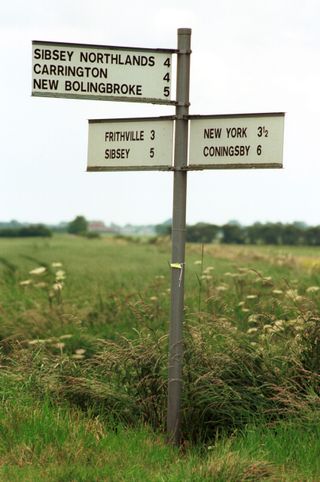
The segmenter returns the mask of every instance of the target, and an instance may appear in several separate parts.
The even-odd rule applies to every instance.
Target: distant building
[[[114,228],[108,227],[107,227],[103,221],[89,221],[88,224],[88,230],[89,232],[104,233],[108,233],[113,234],[117,232]]]

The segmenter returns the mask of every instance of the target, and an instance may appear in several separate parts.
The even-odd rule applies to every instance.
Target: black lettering
[[[34,52],[34,58],[38,60],[39,59],[41,58],[41,50],[37,48],[36,48]]]
[[[35,64],[33,68],[33,69],[35,73],[36,74],[40,74],[41,72],[41,65],[39,64]]]
[[[221,138],[222,129],[220,128],[207,128],[209,129],[204,129],[204,139],[208,139]]]
[[[46,79],[34,79],[33,84],[33,89],[35,90],[39,89],[40,90],[57,90],[59,81],[58,80]]]
[[[234,146],[205,146],[203,149],[203,153],[204,157],[241,157],[248,156],[250,148],[250,146],[236,145]],[[261,146],[258,146],[257,151],[258,155],[262,154],[261,153]]]

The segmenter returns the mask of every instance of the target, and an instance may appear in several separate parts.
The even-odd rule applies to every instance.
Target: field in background
[[[319,443],[320,295],[320,273],[319,250],[315,248],[287,248],[205,245],[188,244],[186,260],[185,354],[183,409],[183,450],[178,450],[165,445],[167,337],[170,305],[170,241],[165,239],[127,241],[123,238],[86,239],[68,236],[55,236],[51,239],[0,239],[0,279],[1,399],[0,480],[61,480],[66,481],[137,480],[215,480],[228,481],[251,480],[320,480]]]

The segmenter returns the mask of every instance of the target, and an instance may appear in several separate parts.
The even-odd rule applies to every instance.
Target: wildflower
[[[212,276],[207,274],[203,274],[201,277],[202,280],[207,281],[211,280],[212,278]]]
[[[54,268],[59,268],[63,266],[61,262],[52,262],[51,266]]]
[[[30,271],[29,274],[35,275],[39,275],[43,274],[46,270],[46,268],[44,267],[40,267],[36,268]]]
[[[201,260],[197,260],[193,263],[196,265],[201,265],[202,263],[202,261]]]
[[[285,324],[285,320],[278,320],[273,324],[276,326],[281,327]]]
[[[36,339],[28,341],[29,346],[30,345],[33,345],[42,344],[46,342],[46,340],[42,339]]]
[[[257,299],[259,297],[256,295],[248,295],[246,298],[249,300]]]
[[[298,331],[303,331],[304,329],[304,327],[300,325],[296,325],[298,326],[295,326],[295,331],[300,332]]]
[[[204,270],[204,274],[205,272],[206,274],[212,272],[210,271],[214,270],[214,267],[213,266],[209,266]]]
[[[242,309],[242,312],[246,313],[251,311],[247,308],[243,307]]]
[[[45,282],[41,282],[34,284],[34,287],[39,288],[45,288],[47,287],[47,283]]]
[[[158,299],[159,298],[155,296],[151,296],[149,299],[151,300],[149,301],[157,301]]]
[[[242,301],[238,303],[239,308],[240,307],[245,305],[245,301]]]
[[[56,282],[58,283],[54,283],[52,287],[55,292],[57,292],[61,291],[63,287],[63,283]]]
[[[219,285],[221,286],[217,286],[216,289],[218,291],[226,291],[228,290],[228,286],[224,285]]]
[[[248,319],[248,323],[254,323],[258,322],[258,318],[257,315],[253,314],[254,315],[250,315]]]
[[[309,293],[314,293],[319,291],[320,289],[320,287],[318,286],[311,286],[307,288],[306,292]]]
[[[79,360],[84,359],[84,355],[80,354],[76,354],[72,355],[72,358],[75,359]]]
[[[65,272],[62,270],[60,270],[56,272],[56,281],[63,281],[65,278]]]
[[[252,327],[254,328],[249,328],[247,331],[248,334],[253,334],[257,332],[258,330],[259,329]]]
[[[165,276],[163,275],[158,275],[154,277],[159,280],[165,279]]]
[[[263,330],[267,332],[272,332],[273,330],[273,329],[272,325],[268,324],[267,324],[263,326]]]
[[[56,348],[60,349],[62,351],[65,346],[65,343],[60,342],[56,343],[55,345],[52,345]]]
[[[85,349],[76,349],[75,352],[77,355],[84,355],[86,351]]]
[[[18,284],[21,286],[26,286],[31,284],[33,282],[29,279],[27,280],[22,281]]]
[[[276,295],[280,295],[283,294],[283,291],[279,289],[276,289],[271,292]]]
[[[73,335],[71,334],[64,334],[66,335],[62,335],[58,338],[61,340],[65,339],[69,339],[72,338]]]
[[[294,301],[297,298],[298,294],[298,293],[296,289],[289,289],[288,291],[287,289],[286,296],[293,299]]]

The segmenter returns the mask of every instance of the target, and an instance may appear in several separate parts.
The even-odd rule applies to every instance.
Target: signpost
[[[283,147],[284,113],[269,113],[267,114],[253,114],[210,116],[191,116],[190,137],[189,169],[250,168],[282,168]]]
[[[89,120],[88,171],[159,170],[172,170],[174,174],[171,275],[171,315],[169,339],[167,435],[170,442],[176,444],[180,443],[180,408],[182,384],[184,285],[185,261],[187,171],[206,169],[262,168],[282,168],[284,113],[205,116],[189,116],[189,102],[191,29],[178,29],[178,49],[142,49],[33,41],[33,74],[32,95],[36,96],[145,102],[175,105],[175,117]],[[176,101],[171,100],[171,78],[172,54],[177,54]],[[187,141],[190,128],[190,147]]]
[[[173,141],[173,117],[160,117],[158,118],[139,118],[119,119],[97,120],[89,120],[88,163],[87,170],[92,171],[137,170],[172,170],[172,165],[173,153],[172,149]]]
[[[175,104],[171,99],[171,80],[172,54],[177,50],[161,49],[147,49],[120,47],[111,47],[94,45],[32,41],[32,95],[37,96],[87,99],[129,101],[169,104]]]

